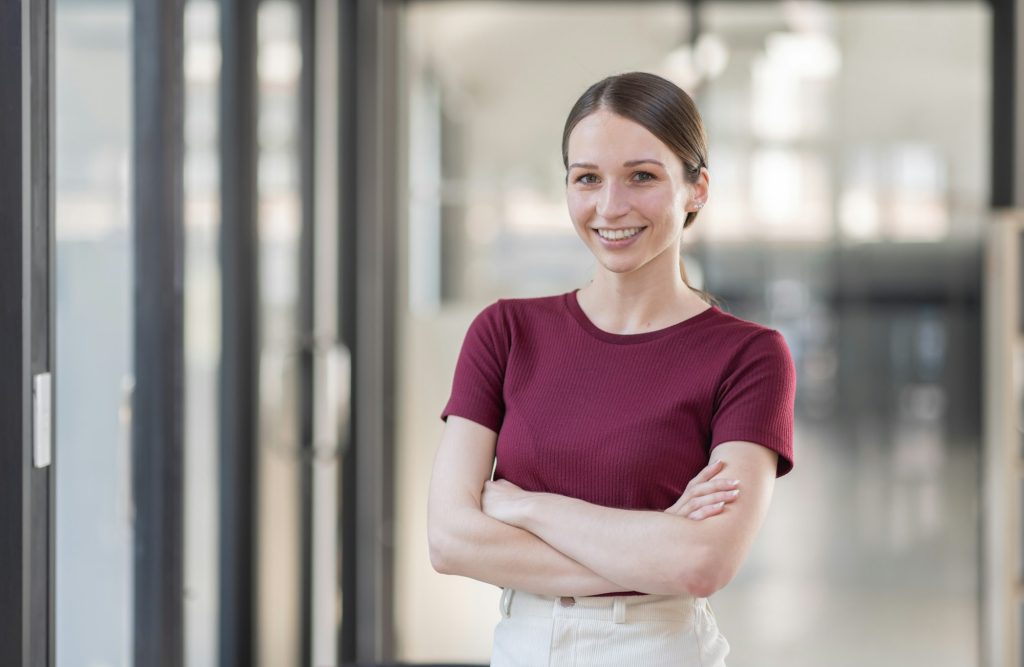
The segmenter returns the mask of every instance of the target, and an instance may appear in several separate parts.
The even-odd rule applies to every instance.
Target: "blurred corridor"
[[[4,442],[0,568],[17,584],[0,585],[0,665],[249,667],[486,663],[499,613],[497,587],[433,571],[426,544],[426,493],[457,356],[471,318],[495,299],[557,294],[586,284],[595,263],[568,220],[560,142],[566,113],[587,84],[609,74],[641,69],[668,77],[693,96],[708,128],[710,195],[700,221],[683,238],[688,276],[733,314],[780,330],[792,351],[798,374],[794,473],[778,481],[769,515],[741,572],[711,602],[731,649],[729,667],[1024,666],[1024,461],[1019,421],[1024,379],[1024,282],[1019,267],[1024,216],[1024,8],[1015,0],[854,3],[805,0],[722,2],[515,2],[511,0],[168,0],[47,0],[0,7],[2,95],[20,103],[0,111],[0,125],[23,129],[1,140],[0,197],[14,204],[0,225],[11,246],[0,253],[0,348],[9,349],[0,400],[0,442]]]

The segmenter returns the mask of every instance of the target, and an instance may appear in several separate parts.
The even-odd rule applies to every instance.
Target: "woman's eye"
[[[634,172],[634,176],[641,177],[637,179],[641,182],[646,182],[656,180],[656,178],[652,173],[644,171]],[[585,184],[592,184],[596,183],[596,180],[585,180],[591,178],[596,179],[596,175],[591,173],[586,173],[576,178],[574,182]]]

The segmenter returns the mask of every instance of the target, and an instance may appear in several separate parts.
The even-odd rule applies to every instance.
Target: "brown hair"
[[[571,132],[582,119],[597,111],[604,109],[640,124],[670,148],[681,160],[685,177],[689,183],[697,183],[701,167],[707,167],[707,141],[701,117],[693,100],[686,92],[667,79],[648,72],[629,72],[607,77],[589,87],[576,102],[569,114],[564,127],[562,139],[562,155],[568,183],[568,143]],[[680,257],[680,273],[685,284],[709,303],[717,303],[717,299],[706,291],[696,289],[689,284],[684,265]],[[699,211],[688,212],[683,229],[690,226],[698,216]]]

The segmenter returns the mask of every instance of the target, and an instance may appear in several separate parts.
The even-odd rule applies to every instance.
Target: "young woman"
[[[568,209],[576,232],[597,260],[595,276],[585,287],[549,297],[499,299],[480,312],[470,325],[457,362],[451,395],[441,417],[446,423],[435,462],[428,501],[429,545],[434,569],[499,585],[501,618],[494,632],[492,666],[722,666],[730,647],[718,629],[706,598],[727,584],[739,568],[767,512],[775,479],[791,470],[795,370],[787,344],[778,331],[728,314],[689,285],[679,256],[683,235],[707,201],[709,177],[704,127],[692,99],[674,84],[653,74],[634,72],[606,78],[586,90],[569,113],[562,139]]]

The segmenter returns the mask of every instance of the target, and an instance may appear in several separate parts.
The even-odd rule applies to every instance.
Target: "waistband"
[[[503,616],[563,617],[602,620],[623,623],[642,621],[689,621],[697,611],[708,607],[707,599],[683,595],[678,596],[668,595],[586,596],[564,597],[540,595],[517,589],[503,588],[500,601],[500,610]]]

